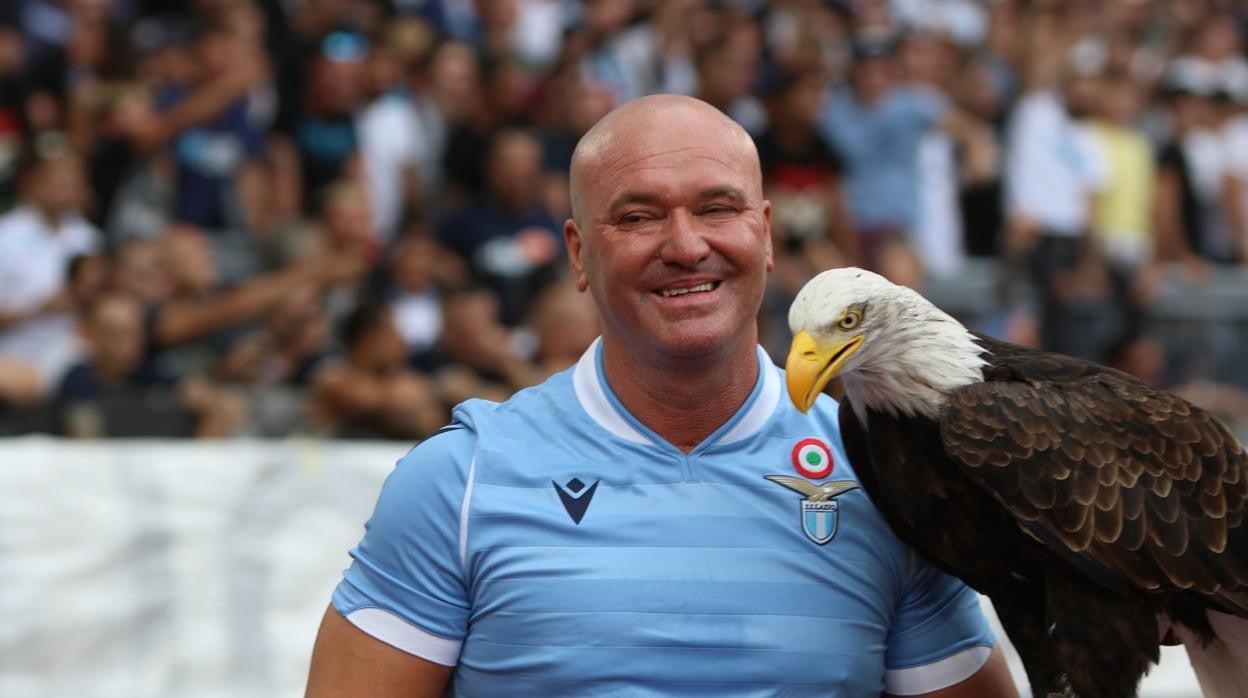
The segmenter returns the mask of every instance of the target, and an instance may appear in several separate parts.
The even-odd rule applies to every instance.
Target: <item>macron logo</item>
[[[575,524],[579,525],[584,516],[597,488],[599,481],[594,482],[587,490],[585,484],[577,478],[573,478],[562,487],[552,480],[552,483],[566,511]]]

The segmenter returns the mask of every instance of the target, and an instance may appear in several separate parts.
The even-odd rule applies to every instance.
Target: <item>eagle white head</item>
[[[786,363],[788,393],[799,410],[806,412],[831,380],[839,375],[861,422],[868,408],[897,415],[936,417],[948,394],[953,390],[982,380],[983,349],[960,323],[913,290],[894,284],[876,273],[852,267],[825,271],[806,283],[790,307],[789,322],[794,337]]]

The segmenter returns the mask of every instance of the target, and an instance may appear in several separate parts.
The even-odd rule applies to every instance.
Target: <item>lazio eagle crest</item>
[[[803,530],[809,539],[819,545],[827,544],[835,535],[837,530],[839,502],[834,498],[859,487],[858,483],[849,480],[831,481],[818,485],[799,478],[779,475],[767,475],[765,478],[806,496],[800,502],[800,511]]]

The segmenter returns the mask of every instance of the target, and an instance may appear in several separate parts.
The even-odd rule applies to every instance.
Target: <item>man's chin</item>
[[[707,359],[735,348],[742,342],[744,332],[724,327],[722,323],[700,321],[686,321],[667,328],[663,332],[652,335],[652,344],[659,354],[674,359]]]

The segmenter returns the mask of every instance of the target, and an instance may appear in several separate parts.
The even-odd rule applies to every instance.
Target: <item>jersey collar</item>
[[[611,390],[602,372],[601,345],[602,340],[600,336],[589,347],[574,367],[572,380],[576,396],[588,415],[605,430],[624,440],[641,444],[654,444],[662,440],[626,410]],[[759,376],[753,389],[742,408],[695,449],[699,451],[712,444],[727,444],[744,439],[754,434],[767,422],[778,406],[782,394],[779,368],[772,362],[762,347],[758,347]]]

